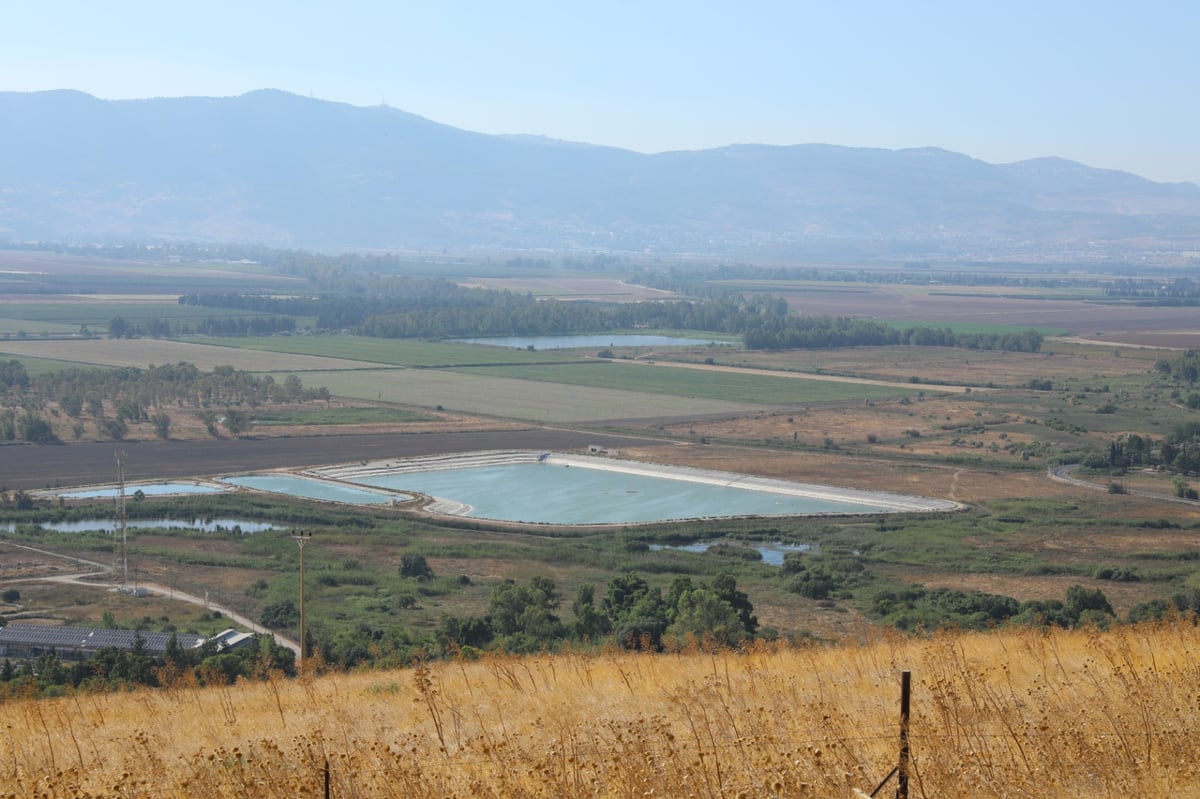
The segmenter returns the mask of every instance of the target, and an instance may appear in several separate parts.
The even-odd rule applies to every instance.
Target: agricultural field
[[[1200,587],[1196,552],[1200,505],[1178,499],[1178,477],[1150,470],[1122,475],[1129,493],[1109,493],[1113,474],[1077,472],[1084,485],[1050,479],[1049,466],[1079,461],[1134,433],[1159,439],[1196,418],[1185,394],[1155,374],[1155,362],[1174,351],[1117,345],[1141,335],[1189,336],[1187,309],[1099,305],[1088,292],[950,291],[948,286],[763,285],[753,290],[785,295],[793,311],[855,315],[990,333],[1038,328],[1051,335],[1037,353],[926,347],[864,347],[774,352],[731,347],[615,348],[608,359],[588,349],[544,352],[436,341],[305,334],[227,338],[121,339],[31,335],[0,338],[0,360],[17,357],[33,375],[68,366],[144,367],[185,362],[206,370],[222,367],[328,390],[328,399],[267,403],[249,410],[249,430],[231,435],[202,416],[224,407],[170,406],[170,436],[160,442],[148,421],[132,425],[119,443],[90,418],[80,424],[51,401],[44,408],[65,451],[103,451],[94,475],[52,467],[72,481],[109,482],[115,447],[153,444],[201,475],[235,470],[269,452],[281,468],[390,456],[366,449],[381,442],[455,440],[519,442],[563,429],[577,446],[621,435],[620,457],[874,490],[890,490],[956,500],[967,507],[959,514],[888,519],[781,519],[704,522],[586,531],[535,529],[412,517],[400,509],[355,510],[322,523],[327,507],[301,501],[248,502],[237,513],[314,525],[326,543],[314,550],[314,569],[329,578],[312,597],[315,623],[331,626],[355,620],[368,629],[434,630],[440,615],[477,612],[500,581],[547,575],[569,596],[587,583],[602,586],[617,569],[644,572],[664,589],[676,573],[706,577],[729,570],[751,597],[761,621],[785,638],[841,640],[878,618],[875,596],[915,589],[982,591],[1025,601],[1059,600],[1072,585],[1104,590],[1117,618],[1143,604]],[[256,537],[220,539],[145,533],[134,540],[139,566],[160,583],[172,578],[218,594],[225,605],[253,616],[293,592],[294,546]],[[193,314],[201,309],[172,304],[156,278],[135,303],[139,267],[100,295],[26,304],[10,294],[0,315],[19,324],[59,325],[64,334],[113,312]],[[810,545],[813,568],[828,573],[835,586],[819,598],[796,575],[747,557],[746,543],[773,540]],[[182,286],[210,271],[225,291],[286,285],[294,280],[232,265],[178,265]],[[397,551],[423,554],[439,576],[468,578],[425,595],[395,579]],[[605,282],[537,275],[509,290],[581,297],[618,290]],[[733,542],[734,549],[698,553],[645,549],[645,545],[696,541]],[[0,453],[21,452],[23,472],[61,448],[13,445]],[[148,501],[137,512],[204,513],[187,503]],[[43,604],[37,612],[76,621],[81,615]],[[98,279],[103,263],[98,272],[61,267],[73,280]],[[1136,579],[1097,577],[1121,563]],[[55,548],[81,547],[58,535]]]
[[[0,294],[6,301],[40,301],[55,297],[52,302],[71,302],[103,305],[112,297],[138,298],[158,301],[197,291],[223,291],[304,290],[305,281],[245,260],[229,261],[165,260],[148,251],[144,255],[125,248],[113,248],[111,256],[90,253],[8,250],[0,251]]]
[[[918,324],[937,327],[965,325],[968,331],[982,325],[1022,329],[1037,329],[1052,333],[1068,333],[1099,344],[1193,348],[1200,346],[1200,332],[1197,328],[1194,307],[1153,307],[1107,300],[1094,291],[1064,290],[1066,296],[1008,289],[958,291],[947,287],[881,286],[868,289],[822,286],[819,290],[777,282],[754,283],[752,289],[785,298],[792,312],[815,315],[832,314],[875,319],[907,325]]]
[[[655,289],[609,278],[547,277],[485,277],[471,276],[461,280],[464,285],[481,287],[521,294],[531,294],[536,297],[569,300],[586,300],[608,302],[635,302],[661,300],[674,296],[672,292]]]

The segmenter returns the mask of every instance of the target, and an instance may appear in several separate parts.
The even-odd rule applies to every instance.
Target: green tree
[[[170,437],[171,417],[164,412],[160,412],[151,417],[151,421],[154,427],[155,433],[158,438],[166,440]]]
[[[210,410],[200,412],[199,416],[200,420],[205,426],[206,432],[212,437],[216,438],[220,436],[217,424],[217,418],[216,413]]]
[[[28,442],[37,443],[47,443],[57,441],[57,438],[50,423],[45,419],[31,410],[26,410],[19,418],[17,424],[17,431],[20,438]]]
[[[611,632],[612,626],[609,617],[596,607],[594,600],[595,586],[589,582],[578,587],[576,597],[572,604],[572,608],[575,618],[571,626],[573,635],[580,639],[595,640]]]
[[[561,598],[553,580],[545,577],[533,577],[529,584],[520,584],[512,580],[506,580],[494,589],[489,602],[488,617],[496,634],[504,636],[521,635],[543,642],[562,636],[562,625],[554,612],[560,604]]]
[[[624,648],[637,650],[644,649],[658,650],[662,648],[662,636],[670,622],[671,606],[664,599],[660,590],[651,588],[644,579],[631,571],[610,579],[606,596],[602,601],[602,605],[613,627],[617,643]]]
[[[751,635],[756,633],[759,625],[757,618],[753,613],[754,609],[747,594],[737,588],[736,580],[731,574],[723,573],[714,578],[711,588],[714,594],[722,601],[729,605],[736,615],[746,634]]]
[[[665,632],[681,638],[689,634],[699,639],[708,638],[723,646],[734,646],[747,638],[748,634],[738,612],[727,602],[710,589],[698,588],[683,592],[675,611],[675,619]]]
[[[84,402],[82,396],[78,394],[73,393],[62,396],[59,400],[59,408],[70,417],[77,418],[82,415]]]
[[[407,554],[402,555],[399,570],[400,577],[412,578],[420,580],[425,580],[432,579],[434,575],[433,571],[422,554]]]
[[[479,648],[488,644],[494,638],[494,631],[489,620],[485,618],[475,617],[464,618],[451,615],[444,615],[436,632],[436,637],[443,650],[469,646]]]
[[[128,431],[128,425],[123,416],[116,416],[118,417],[98,420],[97,425],[101,433],[115,440],[123,440]]]
[[[263,608],[260,618],[261,623],[266,627],[273,629],[284,629],[289,628],[299,623],[299,608],[293,600],[288,599],[280,602],[269,604]]]
[[[297,402],[302,398],[303,392],[302,380],[297,375],[289,375],[284,379],[283,388],[287,402]]]
[[[126,320],[122,317],[115,317],[110,319],[107,326],[109,338],[119,339],[129,337],[132,333],[131,328]]]
[[[226,409],[223,423],[229,433],[235,437],[239,437],[248,432],[252,426],[252,420],[249,414],[243,411],[231,409]]]
[[[1090,622],[1100,622],[1115,615],[1111,605],[1102,591],[1097,588],[1089,589],[1079,585],[1072,585],[1067,588],[1064,604],[1064,612],[1074,625]]]

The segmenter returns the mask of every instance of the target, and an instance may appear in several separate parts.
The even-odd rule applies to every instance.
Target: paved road
[[[566,429],[532,428],[525,430],[311,436],[183,441],[151,441],[84,443],[49,445],[8,445],[0,447],[0,488],[11,490],[103,484],[116,482],[115,452],[126,451],[125,477],[129,482],[211,476],[258,469],[314,466],[356,461],[499,449],[571,450],[594,444],[614,448],[652,444],[653,440]]]
[[[1088,489],[1107,492],[1108,488],[1107,484],[1101,484],[1076,478],[1072,474],[1081,464],[1069,464],[1048,469],[1048,476],[1053,480]],[[1130,495],[1195,506],[1200,505],[1200,501],[1165,494],[1133,489],[1126,489],[1123,493]]]

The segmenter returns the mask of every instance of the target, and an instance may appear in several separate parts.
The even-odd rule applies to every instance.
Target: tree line
[[[330,399],[328,388],[306,388],[298,376],[290,375],[280,382],[270,375],[256,375],[227,366],[217,366],[207,372],[188,362],[147,367],[85,368],[73,367],[29,376],[19,361],[0,362],[0,441],[42,443],[57,440],[53,425],[46,414],[50,406],[68,418],[77,439],[83,436],[85,419],[91,420],[100,436],[119,440],[127,434],[129,424],[150,423],[160,438],[169,438],[171,420],[166,411],[173,407],[200,409],[210,434],[216,436],[217,410],[222,408],[231,434],[240,435],[246,425],[235,431],[234,426],[249,421],[239,407],[255,408],[268,403],[290,403]]]
[[[268,638],[258,638],[258,645],[220,652],[214,642],[209,641],[194,649],[182,649],[173,635],[163,656],[152,655],[137,638],[133,649],[104,648],[82,661],[66,663],[56,652],[45,653],[35,659],[16,663],[7,658],[0,665],[0,698],[27,696],[30,692],[42,696],[60,695],[68,690],[97,691],[118,691],[140,686],[167,687],[184,684],[229,685],[240,679],[253,678],[264,679],[272,673],[295,674],[294,653]]]
[[[1043,335],[1035,330],[997,334],[956,332],[949,328],[935,328],[920,326],[896,328],[877,321],[846,317],[759,315],[756,326],[743,331],[743,343],[749,349],[810,349],[861,346],[896,346],[900,345],[954,347],[978,350],[998,350],[1018,352],[1039,352],[1043,342]]]
[[[1085,467],[1119,472],[1129,468],[1152,467],[1187,476],[1200,475],[1200,422],[1189,422],[1177,426],[1161,439],[1135,434],[1124,435],[1112,441],[1107,451],[1093,453],[1084,462]],[[1185,485],[1181,492],[1188,491]],[[1178,490],[1180,497],[1185,495]]]
[[[315,318],[317,329],[384,338],[448,338],[586,334],[651,328],[685,330],[740,336],[748,349],[806,349],[851,346],[935,346],[1028,352],[1040,351],[1043,336],[1036,331],[994,334],[956,332],[950,329],[921,326],[897,328],[878,321],[843,317],[790,315],[786,300],[777,297],[722,294],[706,298],[644,303],[588,303],[539,300],[530,295],[459,286],[443,279],[403,279],[386,281],[386,291],[276,298],[270,295],[194,294],[179,298],[181,303],[279,314],[300,313]],[[230,335],[253,326],[253,320],[230,323]]]
[[[752,603],[731,574],[721,574],[706,582],[678,575],[665,591],[631,571],[612,577],[601,595],[592,583],[580,585],[570,605],[571,618],[563,619],[564,596],[552,577],[536,576],[524,582],[508,579],[493,587],[485,612],[474,616],[445,614],[432,633],[421,633],[399,626],[376,630],[363,625],[309,626],[306,650],[328,667],[347,669],[363,665],[404,665],[429,656],[452,656],[486,650],[528,654],[572,643],[594,646],[614,645],[625,649],[657,651],[703,641],[712,646],[736,646],[761,634]],[[292,599],[287,599],[264,606],[260,622],[271,629],[295,628],[300,610]],[[422,555],[410,555],[400,572],[420,580],[434,580]]]

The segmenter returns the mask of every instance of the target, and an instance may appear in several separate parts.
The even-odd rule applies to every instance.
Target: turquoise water
[[[318,500],[356,504],[384,504],[396,500],[407,500],[409,496],[370,490],[292,475],[278,474],[268,475],[246,475],[222,478],[223,482],[242,487]]]
[[[217,493],[226,489],[216,486],[191,483],[155,483],[157,484],[126,485],[126,498],[132,498],[135,493],[139,491],[148,496],[187,494],[206,494]],[[65,499],[80,499],[113,498],[117,497],[119,490],[115,485],[102,488],[61,492],[57,495]]]
[[[405,491],[414,491],[470,505],[469,516],[498,520],[556,524],[613,524],[713,517],[879,512],[885,508],[862,503],[800,497],[741,488],[547,463],[498,466],[405,473],[357,478],[357,483]]]
[[[461,339],[465,343],[521,349],[532,347],[536,350],[584,348],[683,346],[702,346],[711,344],[721,346],[732,346],[727,342],[722,342],[700,338],[692,338],[656,335],[601,335],[500,337]]]

